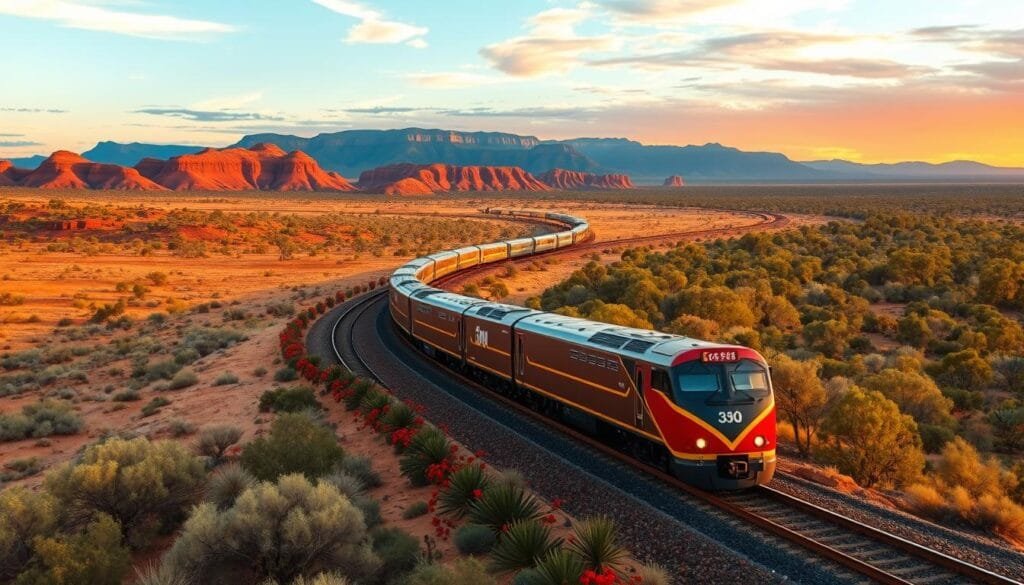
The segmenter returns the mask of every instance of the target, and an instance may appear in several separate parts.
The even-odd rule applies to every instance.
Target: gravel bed
[[[453,381],[449,373],[407,346],[397,335],[388,318],[383,298],[354,324],[359,352],[399,397],[424,404],[428,420],[448,427],[453,437],[473,449],[484,449],[488,461],[499,468],[520,470],[528,477],[532,489],[545,498],[565,498],[565,510],[577,517],[604,513],[616,519],[623,542],[638,558],[659,563],[672,571],[678,582],[729,583],[856,583],[864,580],[829,562],[811,558],[805,551],[764,534],[703,503],[697,502],[527,417],[509,411],[490,399]],[[347,303],[313,326],[307,339],[311,353],[320,353],[324,359],[332,358],[329,338],[331,327],[338,316],[352,309]],[[338,327],[339,344],[347,339],[347,330],[352,324],[347,321]]]
[[[949,555],[1014,579],[1024,580],[1024,554],[1007,548],[1004,543],[983,536],[971,531],[961,532],[932,523],[907,513],[882,506],[855,496],[838,491],[795,476],[779,473],[771,483],[771,487],[799,497],[804,500]]]

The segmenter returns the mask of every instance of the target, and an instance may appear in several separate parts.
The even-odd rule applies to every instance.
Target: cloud
[[[428,44],[423,37],[429,32],[428,28],[386,19],[384,14],[361,3],[348,0],[311,0],[315,3],[333,12],[358,19],[357,23],[350,28],[345,39],[346,43],[393,44],[404,43],[414,48],[425,48]]]
[[[506,82],[508,80],[501,77],[462,72],[438,72],[434,73],[428,73],[410,74],[403,77],[417,86],[440,89],[475,87]]]
[[[19,133],[0,133],[0,137],[8,138],[19,137],[23,137],[26,135]]]
[[[611,50],[620,46],[620,39],[609,35],[595,36],[580,36],[575,33],[574,27],[591,16],[587,4],[575,9],[554,8],[539,13],[528,20],[528,34],[483,47],[479,53],[495,68],[509,75],[521,77],[531,77],[567,71],[580,63],[583,54]]]
[[[184,108],[144,108],[132,112],[137,113],[186,119],[194,121],[209,122],[259,121],[284,121],[283,117],[254,112],[242,112],[227,110],[200,110]]]
[[[197,110],[230,110],[239,109],[252,103],[260,100],[264,96],[262,91],[248,92],[250,93],[232,95],[213,98],[194,103],[191,107]]]
[[[0,147],[22,147],[41,146],[42,143],[33,141],[21,140],[0,140]]]
[[[191,40],[237,31],[235,26],[215,22],[180,18],[172,16],[131,12],[92,5],[82,0],[4,0],[0,5],[0,14],[52,21],[64,27],[166,40]]]
[[[580,119],[589,118],[593,110],[581,107],[555,107],[531,107],[508,109],[496,109],[489,107],[478,107],[459,109],[446,109],[438,111],[441,115],[456,117],[504,118],[525,118],[533,120],[545,118],[550,119]]]
[[[639,22],[662,23],[668,20],[677,20],[710,10],[736,4],[741,0],[605,0],[598,2],[603,6],[614,12],[626,17],[626,19]]]
[[[60,114],[67,113],[67,110],[50,108],[51,109],[39,108],[13,107],[0,107],[0,112],[27,113],[45,113]]]

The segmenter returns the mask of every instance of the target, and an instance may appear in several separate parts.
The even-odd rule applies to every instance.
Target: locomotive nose
[[[727,468],[727,472],[730,477],[738,478],[743,477],[747,477],[749,472],[749,466],[747,461],[729,461]]]

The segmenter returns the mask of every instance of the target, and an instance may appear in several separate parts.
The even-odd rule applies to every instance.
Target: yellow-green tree
[[[59,524],[59,502],[47,492],[34,492],[21,487],[13,487],[0,491],[0,582],[10,582],[28,565],[33,553],[32,544],[37,537],[47,536],[55,532]]]
[[[16,585],[120,585],[130,566],[131,558],[128,550],[122,544],[121,527],[109,516],[100,513],[81,534],[37,537],[34,541],[35,558],[30,569],[20,575],[15,581]]]
[[[793,425],[795,441],[800,454],[804,456],[809,455],[828,402],[824,387],[817,375],[821,365],[815,362],[795,360],[783,354],[777,354],[770,359],[772,370],[772,382],[778,411]]]
[[[823,441],[819,444],[818,455],[822,461],[834,465],[842,472],[851,476],[864,487],[902,485],[918,478],[925,463],[921,439],[913,418],[900,412],[898,406],[879,392],[852,387],[826,415],[821,427]]]
[[[936,384],[928,377],[916,372],[904,372],[891,367],[864,379],[861,383],[862,387],[880,392],[899,406],[902,412],[910,415],[919,423],[948,426],[955,422],[951,414],[953,402],[944,396]]]

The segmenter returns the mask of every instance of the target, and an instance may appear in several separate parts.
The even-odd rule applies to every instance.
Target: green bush
[[[415,434],[400,459],[400,472],[415,486],[423,486],[428,484],[427,471],[431,465],[441,463],[450,457],[450,444],[447,438],[438,428],[428,426],[421,429]]]
[[[244,448],[241,460],[242,466],[259,479],[272,481],[283,475],[301,473],[311,479],[322,477],[335,470],[344,458],[344,453],[333,432],[302,414],[285,413],[279,416],[272,425],[269,435],[255,439]]]
[[[260,412],[298,412],[309,409],[320,410],[320,404],[311,388],[302,386],[290,388],[279,388],[266,391],[260,396],[259,407]]]
[[[167,523],[179,518],[196,497],[205,478],[202,462],[177,443],[166,441],[151,442],[144,438],[126,439],[112,438],[86,448],[78,462],[65,464],[49,474],[45,482],[46,489],[60,500],[66,512],[73,517],[87,517],[95,513],[107,514],[118,522],[127,536],[131,537],[154,522]]]
[[[407,520],[420,517],[428,513],[429,509],[427,503],[423,501],[418,501],[409,505],[402,513],[402,518]]]
[[[0,441],[12,441],[24,439],[29,437],[38,438],[54,435],[68,435],[78,433],[84,424],[82,418],[76,413],[71,405],[62,401],[45,399],[36,403],[23,406],[21,414],[0,415]]]
[[[242,332],[229,329],[215,328],[191,328],[186,331],[181,341],[181,346],[195,349],[202,356],[206,356],[219,349],[224,349],[247,338]]]
[[[140,393],[136,390],[128,389],[115,393],[110,399],[116,402],[126,402],[137,401],[141,399]]]
[[[184,368],[176,373],[171,379],[168,386],[172,390],[176,390],[185,388],[194,385],[198,382],[198,377],[190,368]]]
[[[346,409],[351,411],[357,409],[360,405],[365,395],[377,386],[372,381],[365,379],[360,379],[352,384],[349,394],[344,399]]]
[[[516,522],[532,520],[541,517],[541,505],[535,497],[524,489],[513,484],[498,484],[487,489],[481,498],[473,503],[469,510],[468,516],[473,523],[487,526],[496,534]]]
[[[553,538],[550,528],[536,520],[523,520],[511,523],[491,551],[491,568],[500,573],[511,573],[524,569],[533,568],[551,551],[561,546],[561,539]]]
[[[219,425],[205,428],[200,433],[197,439],[197,449],[200,454],[209,457],[215,465],[222,460],[227,449],[236,444],[241,439],[243,432],[240,428],[228,425]]]
[[[158,412],[163,407],[171,404],[171,401],[163,397],[158,396],[154,398],[148,403],[142,407],[141,412],[142,417],[148,417]]]
[[[358,494],[350,498],[351,502],[355,506],[362,512],[365,525],[369,529],[373,528],[380,524],[383,519],[381,515],[379,502],[368,496],[362,494]]]
[[[468,555],[475,555],[484,554],[490,551],[493,547],[497,539],[494,532],[487,526],[476,524],[465,524],[456,531],[454,537],[454,542],[460,553]]]
[[[489,480],[483,468],[478,463],[462,467],[450,475],[448,485],[442,488],[438,502],[438,510],[443,514],[458,518],[464,517],[470,507],[483,493],[489,485]]]
[[[230,372],[225,372],[217,376],[213,385],[218,386],[236,384],[239,382],[239,378],[234,374]]]
[[[219,468],[211,477],[207,486],[206,501],[211,503],[221,510],[231,508],[242,493],[255,486],[257,482],[256,478],[246,471],[240,465],[232,463]]]
[[[290,367],[286,367],[277,370],[274,375],[274,380],[278,382],[287,382],[297,380],[299,376],[297,371]]]
[[[419,415],[406,403],[399,401],[395,401],[390,407],[387,413],[381,418],[381,422],[385,431],[392,431],[405,428],[411,428],[415,426],[419,419]]]
[[[410,572],[415,568],[420,555],[419,540],[413,536],[397,528],[382,528],[374,531],[372,535],[373,550],[381,560],[381,565],[373,581],[382,585],[395,582],[400,576]]]
[[[171,359],[160,361],[146,365],[143,371],[143,375],[147,381],[153,381],[161,379],[170,379],[181,369],[181,365],[176,360]]]
[[[225,585],[271,578],[280,583],[288,583],[301,575],[314,575],[329,569],[344,569],[346,577],[360,579],[370,574],[379,562],[367,545],[365,527],[357,509],[332,486],[324,482],[313,484],[300,474],[281,476],[276,483],[264,482],[244,491],[230,508],[221,510],[209,503],[197,505],[164,561],[173,571],[192,582],[213,585]]]
[[[341,470],[331,473],[323,479],[335,486],[339,491],[351,499],[364,493],[366,489],[366,487],[362,480],[348,472]]]

